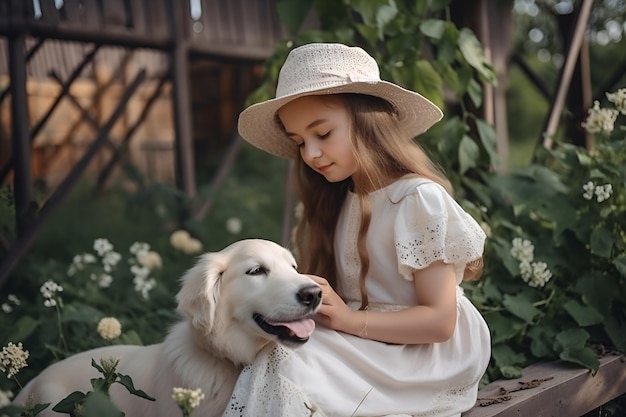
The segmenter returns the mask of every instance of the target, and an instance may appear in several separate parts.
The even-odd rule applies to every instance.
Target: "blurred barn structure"
[[[18,241],[3,243],[10,253],[0,264],[0,286],[37,236],[51,214],[87,170],[102,187],[122,160],[132,160],[150,179],[174,182],[189,195],[195,195],[194,153],[224,149],[233,139],[237,115],[262,73],[264,60],[272,54],[276,41],[287,34],[276,15],[272,0],[0,0],[0,183],[13,182]],[[38,180],[56,189],[35,217],[32,207],[33,187]]]

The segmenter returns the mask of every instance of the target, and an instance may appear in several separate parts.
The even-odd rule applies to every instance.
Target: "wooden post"
[[[584,0],[580,11],[564,66],[556,97],[553,104],[545,131],[545,135],[543,139],[543,146],[550,148],[553,143],[552,137],[555,134],[560,121],[567,94],[579,55],[591,9],[593,4],[593,0]]]
[[[188,8],[175,0],[167,0],[169,9],[169,16],[173,46],[170,52],[170,60],[173,84],[172,93],[172,101],[175,132],[176,132],[175,147],[176,182],[178,187],[191,197],[196,196],[195,171],[193,148],[192,117],[191,100],[189,90],[189,74],[188,67],[189,51],[187,35],[185,32],[186,22],[189,18],[185,13]]]
[[[21,33],[8,37],[9,48],[11,91],[12,142],[13,152],[13,159],[17,162],[14,171],[14,185],[16,228],[18,236],[23,236],[27,230],[30,216],[28,211],[32,201],[32,184],[29,125],[28,118],[28,100],[26,86],[25,34]]]

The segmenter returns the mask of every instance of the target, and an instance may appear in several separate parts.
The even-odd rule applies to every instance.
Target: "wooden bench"
[[[626,358],[619,354],[610,354],[600,359],[600,368],[594,376],[591,371],[560,361],[534,364],[524,369],[523,378],[508,380],[497,380],[479,390],[477,403],[472,409],[462,414],[463,417],[574,417],[583,415],[626,393]]]

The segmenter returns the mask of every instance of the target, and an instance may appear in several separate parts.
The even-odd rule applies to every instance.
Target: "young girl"
[[[461,280],[475,278],[481,271],[484,234],[477,222],[452,199],[450,184],[412,139],[442,118],[441,110],[421,95],[380,79],[378,65],[363,49],[338,44],[310,44],[292,50],[280,72],[276,98],[250,107],[241,113],[238,127],[242,137],[270,154],[297,160],[297,186],[304,209],[296,235],[296,250],[302,271],[309,274],[323,289],[317,327],[307,343],[296,349],[279,346],[266,349],[241,373],[224,416],[341,416],[456,416],[475,405],[478,384],[490,359],[490,336],[484,320],[459,287]]]

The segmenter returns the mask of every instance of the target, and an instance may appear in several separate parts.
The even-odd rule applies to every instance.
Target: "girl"
[[[490,359],[490,336],[485,322],[459,286],[461,280],[475,278],[480,272],[485,235],[475,220],[452,199],[450,184],[412,139],[442,118],[442,111],[421,95],[380,79],[378,65],[363,49],[337,44],[310,44],[292,50],[280,72],[276,98],[250,107],[241,113],[238,127],[242,138],[273,155],[296,159],[298,192],[304,208],[295,239],[301,269],[322,287],[322,306],[318,315],[318,326],[307,343],[297,349],[275,346],[262,351],[255,362],[241,373],[224,416],[341,416],[457,416],[474,405],[479,381]]]

